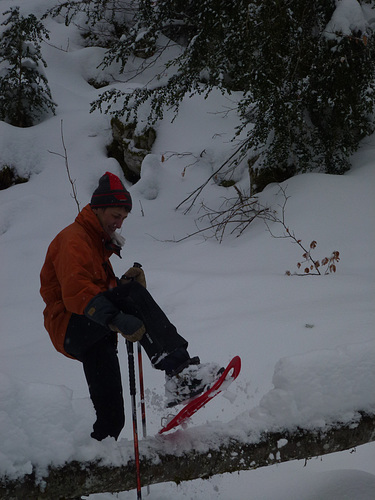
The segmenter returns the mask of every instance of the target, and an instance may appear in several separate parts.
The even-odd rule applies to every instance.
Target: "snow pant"
[[[117,352],[117,334],[87,318],[83,315],[72,314],[67,329],[64,346],[67,353],[82,362],[84,371],[90,394],[96,413],[97,420],[94,424],[92,436],[100,441],[109,435],[117,439],[125,423],[123,398],[120,367]],[[176,329],[146,289],[136,282],[130,282],[103,293],[121,310],[138,317],[142,320],[146,328],[146,332],[140,342],[154,367],[169,374],[173,372],[190,359],[187,349],[188,344],[186,340],[178,334]]]

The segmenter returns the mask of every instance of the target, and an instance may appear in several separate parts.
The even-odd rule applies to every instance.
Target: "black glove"
[[[129,341],[134,342],[141,340],[145,332],[145,327],[143,323],[140,319],[135,316],[120,312],[111,321],[109,325],[110,329],[118,332]]]
[[[128,340],[134,342],[140,340],[145,332],[145,328],[142,321],[136,317],[122,312],[108,299],[102,294],[98,294],[89,302],[84,311],[86,317],[112,330],[120,333]]]
[[[121,278],[120,282],[121,284],[125,284],[129,282],[129,280],[134,280],[141,284],[142,286],[146,288],[146,283],[145,274],[142,268],[132,266],[134,267],[129,268],[124,274]]]
[[[120,311],[113,303],[102,294],[101,293],[97,295],[89,302],[84,311],[85,316],[90,319],[102,325],[103,326],[107,327],[111,321]]]

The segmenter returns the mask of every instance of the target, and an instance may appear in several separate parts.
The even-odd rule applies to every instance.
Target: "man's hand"
[[[129,341],[134,342],[141,340],[145,332],[145,327],[143,323],[140,319],[135,316],[127,314],[120,312],[111,321],[109,325],[110,329],[114,331],[119,332],[125,339]]]
[[[121,278],[120,281],[121,284],[125,284],[129,282],[130,280],[134,280],[141,284],[142,286],[146,288],[146,283],[145,274],[142,268],[138,267],[131,267],[124,274]]]
[[[145,327],[142,321],[135,316],[127,314],[122,312],[108,299],[104,295],[100,293],[93,298],[86,307],[84,312],[86,317],[98,323],[107,328],[120,333],[128,340],[134,342],[140,340],[145,332]]]
[[[85,308],[84,313],[87,318],[96,322],[103,326],[108,328],[108,323],[121,311],[114,304],[101,293],[93,297]]]

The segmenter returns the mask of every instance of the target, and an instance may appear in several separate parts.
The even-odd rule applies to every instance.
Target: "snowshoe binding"
[[[200,394],[215,382],[223,372],[224,368],[214,363],[201,363],[198,357],[190,359],[185,365],[174,373],[166,376],[165,390],[166,400],[166,406],[170,408],[180,404],[186,403],[193,398]]]

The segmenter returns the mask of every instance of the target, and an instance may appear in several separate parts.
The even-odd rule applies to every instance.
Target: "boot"
[[[201,363],[197,357],[189,360],[189,364],[184,366],[171,375],[166,375],[165,391],[166,399],[166,405],[168,408],[187,402],[209,388],[218,378],[225,369],[214,363]]]

